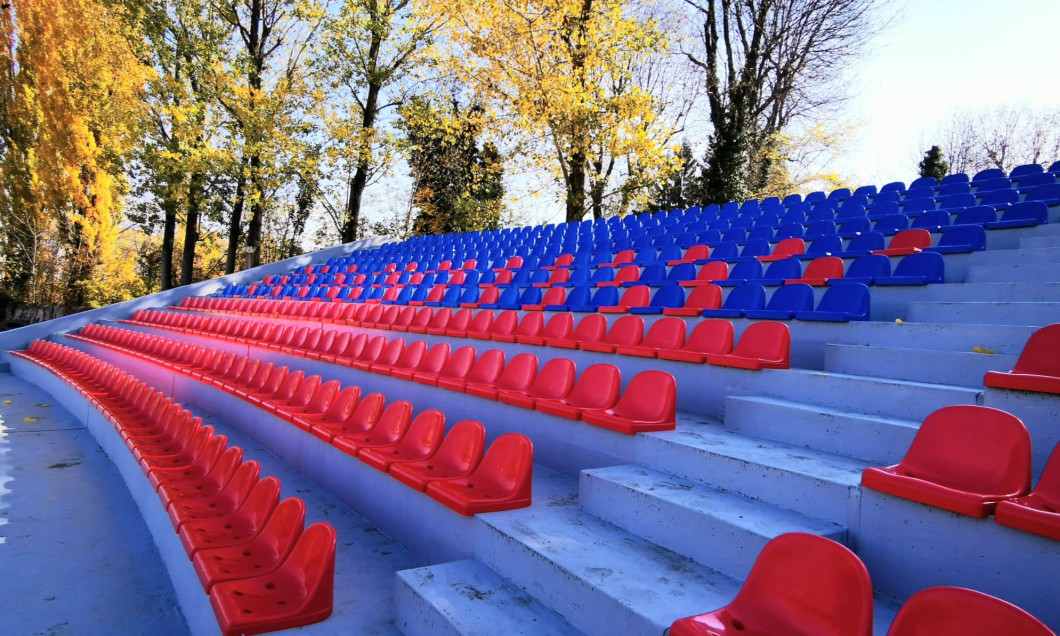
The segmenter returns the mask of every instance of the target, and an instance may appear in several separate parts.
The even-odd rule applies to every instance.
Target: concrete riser
[[[968,283],[989,282],[1057,282],[1060,278],[1060,272],[1054,263],[1032,263],[1026,264],[1017,262],[1003,265],[983,266],[974,266],[969,268],[967,279]]]
[[[663,473],[637,466],[618,466],[612,468],[584,471],[580,480],[579,503],[584,510],[653,542],[741,580],[746,577],[758,554],[769,540],[785,532],[812,532],[842,542],[846,541],[845,528],[810,519],[796,513],[766,509],[764,504],[721,492]]]
[[[822,372],[782,371],[765,371],[775,375],[772,382],[756,391],[748,390],[742,386],[732,386],[727,392],[727,396],[749,396],[762,395],[815,404],[831,408],[887,417],[919,421],[941,407],[959,403],[976,404],[979,392],[975,389],[909,383],[896,380],[879,379]]]
[[[984,374],[991,370],[1009,371],[1017,361],[1017,356],[963,352],[932,351],[913,349],[896,349],[842,345],[827,345],[826,350],[826,371],[856,375],[871,375],[902,380],[970,387],[982,386]],[[992,341],[985,341],[980,346],[992,350]]]
[[[909,313],[909,320],[919,322],[981,324],[993,325],[997,324],[1018,325],[1039,327],[1060,322],[1060,302],[1024,302],[1020,303],[994,302],[915,302],[910,304]]]
[[[1060,605],[1056,601],[1056,572],[1060,571],[1060,552],[1056,541],[999,525],[991,518],[980,520],[865,489],[862,493],[861,526],[857,552],[867,566],[876,592],[904,599],[926,587],[946,585],[972,588],[1017,605],[1053,627],[1060,625]]]
[[[785,442],[859,459],[875,464],[888,465],[898,462],[905,454],[916,432],[915,422],[882,419],[850,412],[824,411],[817,406],[759,398],[747,398],[731,397],[727,402],[725,428],[737,433]]]

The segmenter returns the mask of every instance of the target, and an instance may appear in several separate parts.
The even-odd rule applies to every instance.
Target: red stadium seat
[[[605,317],[598,314],[589,314],[582,318],[568,337],[548,337],[545,341],[548,346],[572,349],[578,348],[581,343],[590,342],[596,342],[603,339],[607,332],[608,325]]]
[[[619,369],[611,364],[596,364],[586,368],[567,397],[556,399],[537,399],[534,405],[535,410],[571,419],[579,419],[584,411],[610,408],[617,402],[621,387],[621,378]]]
[[[412,404],[405,400],[398,400],[390,403],[373,426],[364,432],[358,433],[335,435],[331,442],[333,446],[353,456],[357,455],[359,450],[363,448],[391,446],[399,442],[409,429],[412,421]]]
[[[538,360],[536,355],[529,353],[520,353],[515,356],[505,365],[503,370],[494,382],[486,383],[468,383],[465,388],[466,393],[489,399],[497,399],[498,391],[514,391],[519,392],[527,390],[536,377],[538,366]]]
[[[648,330],[644,337],[638,344],[628,345],[616,345],[615,352],[620,354],[647,357],[658,357],[660,351],[678,349],[684,345],[686,336],[686,325],[684,319],[673,317],[667,317],[656,320]]]
[[[491,446],[476,469],[468,477],[428,482],[426,490],[427,495],[465,516],[528,507],[531,503],[533,457],[533,446],[528,437],[515,433],[507,433],[498,437]]]
[[[923,421],[906,455],[899,464],[884,468],[868,468],[863,473],[861,486],[924,504],[979,518],[985,518],[994,512],[997,502],[1026,494],[1030,488],[1031,460],[1031,442],[1026,428],[1018,418],[1001,410],[974,405],[956,405],[937,410]]]
[[[506,390],[498,390],[496,399],[501,402],[525,408],[533,408],[538,399],[560,399],[566,397],[574,387],[576,374],[576,368],[574,362],[565,358],[554,358],[543,365],[533,381],[525,391]]]
[[[988,371],[984,378],[985,386],[995,388],[1060,394],[1060,323],[1041,328],[1030,336],[1011,372]]]
[[[335,554],[337,539],[334,529],[326,523],[315,523],[303,532],[289,555],[278,569],[271,573],[217,584],[212,589],[210,599],[223,636],[260,633],[303,626],[324,620],[332,614]]]
[[[787,533],[774,538],[763,548],[735,599],[728,605],[712,612],[675,621],[670,628],[670,636],[856,636],[872,636],[873,592],[869,574],[860,559],[847,548],[827,538],[803,533]]]
[[[394,463],[416,461],[431,457],[438,449],[445,435],[445,416],[440,410],[429,409],[420,413],[413,421],[400,441],[393,445],[376,447],[365,447],[360,449],[357,456],[361,461],[386,473]]]
[[[708,364],[756,370],[767,368],[780,369],[790,368],[790,330],[786,324],[772,321],[764,321],[750,324],[730,354],[706,354]]]
[[[699,317],[704,309],[720,309],[722,302],[722,292],[721,287],[708,283],[693,287],[682,307],[668,307],[663,309],[662,314],[669,316],[680,316]]]
[[[579,348],[586,351],[613,353],[617,346],[632,346],[640,343],[644,334],[644,320],[639,316],[623,316],[614,322],[606,336],[601,341],[579,343]]]
[[[428,458],[416,461],[395,463],[390,466],[389,474],[403,483],[421,492],[425,490],[428,482],[440,479],[452,479],[465,477],[471,474],[481,461],[485,445],[485,429],[479,421],[465,420],[456,424],[445,437],[436,453]]]
[[[995,511],[995,521],[999,524],[1052,538],[1060,541],[1060,443],[1053,451],[1034,490],[1025,496],[999,502]]]
[[[1054,632],[1036,618],[1018,607],[997,598],[973,590],[955,587],[932,587],[917,592],[904,603],[891,625],[886,636],[963,636],[1005,634],[1024,636],[1056,636]]]
[[[613,407],[599,410],[588,410],[582,413],[582,422],[628,434],[651,431],[674,430],[676,423],[676,380],[667,372],[655,370],[646,370],[634,376],[618,401]]]

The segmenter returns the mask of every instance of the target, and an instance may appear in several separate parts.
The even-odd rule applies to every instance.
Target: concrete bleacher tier
[[[300,626],[303,633],[656,635],[661,634],[966,634],[973,626],[995,633],[1047,634],[1060,629],[1060,389],[1060,164],[871,186],[600,220],[391,241],[370,239],[0,335],[9,371],[45,390],[95,437],[132,495],[166,569],[183,619],[174,634],[258,633]]]

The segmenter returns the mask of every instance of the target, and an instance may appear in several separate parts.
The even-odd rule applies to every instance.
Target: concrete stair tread
[[[674,505],[693,510],[769,539],[787,532],[802,532],[837,538],[844,534],[844,528],[840,525],[752,500],[747,497],[639,465],[625,465],[583,471],[583,476],[610,481],[626,489],[662,499]]]
[[[584,511],[577,505],[578,493],[576,480],[535,466],[534,489],[535,505],[527,509],[478,516],[482,522],[504,536],[509,544],[517,544],[529,551],[536,560],[543,559],[550,576],[575,581],[599,594],[606,595],[628,612],[641,617],[662,630],[676,619],[725,605],[736,595],[740,582],[604,521]],[[528,590],[547,605],[551,605],[542,596],[563,594],[556,586],[533,585],[538,588]],[[508,572],[497,564],[487,563],[501,574],[516,582],[529,568],[510,565],[516,571]],[[572,599],[558,598],[552,602],[567,603]]]
[[[659,437],[666,435],[665,442],[686,446],[691,450],[714,455],[719,455],[750,464],[757,464],[785,471],[809,475],[819,479],[846,485],[859,485],[862,470],[867,467],[868,463],[834,454],[822,452],[783,442],[737,434],[702,420],[691,422],[679,418],[677,430],[664,434],[647,434]]]
[[[477,560],[462,560],[396,572],[398,587],[396,602],[395,622],[406,636],[453,634],[464,636],[489,636],[493,634],[579,636],[583,634],[554,612],[543,606],[531,596]]]

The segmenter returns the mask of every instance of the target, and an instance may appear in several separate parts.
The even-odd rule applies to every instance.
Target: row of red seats
[[[735,346],[732,323],[722,320],[703,320],[688,333],[686,323],[678,318],[660,318],[645,332],[644,320],[639,316],[621,317],[609,331],[606,317],[588,313],[575,323],[574,316],[565,312],[555,314],[546,322],[540,313],[526,313],[521,320],[516,310],[506,310],[497,314],[490,309],[473,313],[470,309],[420,308],[392,305],[343,305],[350,310],[305,314],[271,313],[275,310],[298,312],[307,307],[336,307],[332,305],[292,302],[277,308],[275,301],[245,301],[234,299],[203,299],[204,303],[184,301],[189,305],[202,305],[201,309],[228,313],[302,319],[369,328],[406,332],[599,351],[751,369],[790,369],[790,329],[783,322],[763,321],[752,323]],[[133,320],[163,326],[222,329],[221,320],[141,309],[133,315]],[[223,325],[225,329],[243,329],[246,337],[264,334],[268,328],[256,323],[252,326]]]
[[[873,632],[873,589],[869,573],[860,559],[845,546],[826,538],[806,533],[787,533],[774,538],[761,551],[740,591],[730,604],[713,612],[676,620],[669,629],[669,636],[787,635],[842,636],[871,636]],[[954,587],[932,587],[917,592],[904,603],[887,632],[887,636],[969,636],[973,634],[1010,634],[1024,636],[1056,636],[1046,625],[1019,607],[977,591]]]
[[[486,451],[483,424],[470,420],[458,423],[446,435],[444,414],[437,410],[425,410],[414,418],[412,404],[403,400],[387,404],[383,394],[371,393],[362,398],[359,386],[343,386],[336,380],[324,382],[321,377],[239,355],[128,330],[88,324],[77,337],[107,345],[169,367],[217,387],[271,413],[435,499],[462,514],[467,515],[526,507],[531,503],[533,449],[530,440],[519,434],[500,435]]]
[[[1060,540],[1060,443],[1054,449],[1035,489],[1031,492],[1031,441],[1028,431],[1020,419],[1004,411],[983,406],[958,405],[940,408],[923,421],[905,457],[896,465],[883,468],[867,468],[861,480],[864,487],[976,518],[985,518],[994,513],[996,523]]]
[[[227,439],[157,390],[120,369],[77,350],[39,339],[17,355],[43,366],[73,386],[116,428],[159,496],[210,600],[224,635],[259,633],[302,626],[326,619],[332,614],[336,533],[328,523],[317,522],[304,529],[305,505],[297,496],[279,501],[280,483],[274,476],[259,479],[260,467],[256,461],[244,461],[241,447],[227,447]]]
[[[673,430],[676,423],[676,380],[665,371],[649,370],[636,375],[623,393],[620,370],[615,365],[599,364],[589,366],[575,383],[576,364],[568,359],[553,359],[540,370],[536,354],[521,353],[506,362],[505,353],[497,348],[479,353],[471,346],[462,347],[451,353],[448,343],[440,343],[429,349],[425,341],[406,342],[405,338],[369,337],[364,333],[355,335],[348,332],[303,329],[285,328],[270,330],[264,339],[235,335],[220,336],[242,341],[252,340],[258,345],[329,362],[511,403],[574,419],[627,434],[651,431]],[[185,332],[212,335],[209,331],[184,328]],[[511,400],[504,400],[503,395],[512,395]]]

